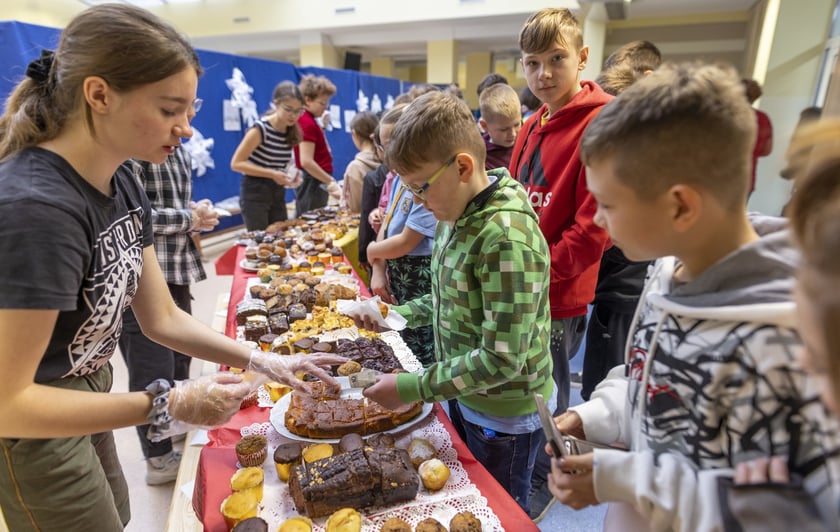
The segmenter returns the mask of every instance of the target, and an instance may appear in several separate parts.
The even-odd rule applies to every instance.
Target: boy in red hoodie
[[[585,170],[579,158],[579,142],[586,126],[611,98],[594,82],[580,81],[579,76],[588,59],[588,47],[583,45],[582,28],[568,9],[546,8],[532,15],[525,23],[519,35],[521,58],[529,88],[543,104],[526,122],[518,135],[509,167],[512,174],[527,190],[532,206],[540,218],[540,226],[551,251],[550,298],[552,325],[550,350],[554,361],[554,378],[558,387],[557,414],[568,408],[570,385],[568,360],[578,349],[585,333],[587,305],[593,300],[600,261],[608,240],[608,233],[593,222],[597,204],[586,187]],[[546,453],[539,453],[532,481],[531,516],[538,522],[553,499],[545,484],[546,475],[551,466]]]

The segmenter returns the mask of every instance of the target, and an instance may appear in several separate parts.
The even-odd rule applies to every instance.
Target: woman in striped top
[[[286,197],[286,187],[296,187],[299,182],[294,164],[290,164],[293,147],[301,141],[302,135],[296,119],[304,112],[304,100],[296,84],[285,80],[276,86],[273,93],[274,109],[266,114],[247,131],[231,160],[231,169],[243,174],[240,197],[240,207],[247,230],[262,230],[272,223],[287,220]]]

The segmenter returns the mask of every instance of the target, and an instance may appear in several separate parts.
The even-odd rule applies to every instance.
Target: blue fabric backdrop
[[[230,160],[247,127],[243,122],[239,131],[225,131],[223,121],[224,101],[231,99],[231,92],[225,82],[233,76],[233,69],[238,68],[243,74],[246,81],[253,89],[253,97],[260,115],[269,109],[273,89],[279,81],[290,80],[296,82],[305,74],[325,75],[337,86],[337,93],[330,103],[340,107],[339,116],[332,116],[331,121],[338,120],[339,126],[325,131],[332,152],[336,178],[341,179],[346,166],[353,158],[357,151],[348,132],[348,111],[383,109],[409,85],[396,79],[374,76],[360,72],[311,67],[296,67],[290,63],[198,50],[199,57],[205,72],[199,81],[198,96],[204,100],[202,108],[193,121],[193,126],[206,138],[213,138],[214,144],[211,154],[216,168],[208,168],[203,176],[193,175],[194,199],[208,198],[215,202],[238,195],[241,175],[229,169]],[[38,57],[43,48],[53,49],[57,46],[60,29],[17,22],[0,22],[0,93],[4,100],[25,74],[26,64]],[[241,216],[223,220],[217,230],[241,224]],[[293,199],[293,192],[289,190],[288,199]]]

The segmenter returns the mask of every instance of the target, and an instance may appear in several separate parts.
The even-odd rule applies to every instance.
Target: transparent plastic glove
[[[198,202],[192,202],[190,206],[192,210],[192,222],[190,232],[202,232],[211,230],[219,223],[218,218],[218,214],[209,200],[202,200]]]
[[[306,390],[302,382],[296,374],[309,374],[314,376],[329,385],[335,387],[341,385],[325,370],[331,366],[340,365],[348,360],[343,357],[331,354],[283,355],[254,349],[251,354],[248,370],[263,374],[273,380],[302,391]]]
[[[337,182],[333,181],[328,185],[326,189],[332,199],[341,200],[342,196],[343,196],[341,187]]]
[[[252,383],[243,380],[242,376],[229,373],[218,373],[184,381],[177,381],[169,394],[169,413],[174,419],[191,425],[203,427],[211,427],[220,425],[226,422],[237,412],[242,401],[253,389]]]

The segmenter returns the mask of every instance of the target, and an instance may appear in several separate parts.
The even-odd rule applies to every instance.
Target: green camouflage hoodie
[[[550,255],[536,216],[521,185],[512,179],[504,168],[487,173],[497,183],[478,195],[454,224],[438,223],[431,263],[432,283],[431,294],[393,308],[408,320],[409,328],[433,324],[437,361],[420,374],[399,374],[397,380],[398,393],[403,401],[435,402],[454,398],[475,411],[500,416],[522,416],[536,411],[530,392],[540,392],[547,398],[553,392],[552,361],[549,349],[550,318],[548,292]]]

